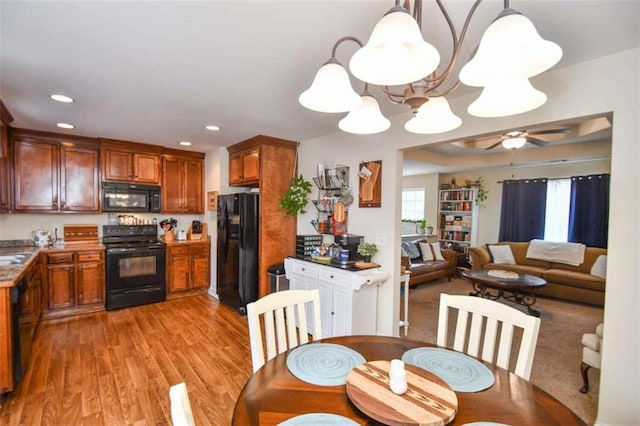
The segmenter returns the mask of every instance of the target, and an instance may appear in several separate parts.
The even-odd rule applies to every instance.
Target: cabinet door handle
[[[334,276],[332,275],[329,276],[331,277],[329,278],[334,279]]]

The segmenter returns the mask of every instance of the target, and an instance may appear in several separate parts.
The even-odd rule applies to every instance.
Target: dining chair
[[[521,339],[514,373],[526,380],[530,378],[540,326],[540,319],[499,302],[472,296],[441,294],[437,336],[437,345],[443,347],[449,347],[449,312],[457,309],[457,318],[453,343],[453,349],[481,359],[487,362],[494,363],[500,367],[509,370],[515,328],[522,329]],[[498,344],[497,360],[495,352],[497,342]],[[469,316],[471,316],[471,324],[469,325]],[[500,329],[498,340],[498,328]]]
[[[311,290],[286,290],[269,294],[247,305],[247,316],[248,320],[253,369],[254,373],[263,366],[265,362],[284,352],[289,349],[309,341],[309,333],[313,335],[313,340],[321,338],[320,302],[318,289]],[[307,314],[312,317],[311,330],[307,326]],[[263,344],[263,327],[265,335]],[[264,346],[266,346],[266,360],[265,355]]]
[[[170,399],[170,409],[172,422],[174,426],[193,426],[195,423],[187,390],[185,383],[180,383],[170,387],[169,393]]]

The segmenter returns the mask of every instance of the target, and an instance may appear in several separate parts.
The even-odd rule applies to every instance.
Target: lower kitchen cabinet
[[[41,261],[37,253],[35,259],[27,268],[15,287],[0,287],[0,396],[13,390],[17,382],[25,377],[29,364],[33,341],[42,310],[42,284]],[[17,324],[14,323],[14,310],[18,306],[17,317]]]
[[[105,277],[104,250],[80,250],[76,251],[52,252],[46,253],[46,286],[43,318],[47,319],[96,311],[104,310],[105,296]]]
[[[388,279],[389,273],[376,269],[357,271],[350,271],[299,259],[287,258],[284,263],[286,276],[289,280],[289,289],[319,289],[322,327],[322,338],[347,335],[370,334],[376,334],[377,308],[377,286]],[[308,310],[307,315],[308,322],[313,318]],[[308,325],[309,333],[313,328]]]
[[[206,292],[210,286],[210,241],[205,241],[167,242],[167,297],[168,299]]]

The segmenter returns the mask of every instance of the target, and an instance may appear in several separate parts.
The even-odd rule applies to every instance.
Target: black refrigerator
[[[221,302],[237,309],[242,314],[246,314],[246,305],[258,299],[258,242],[259,210],[259,195],[255,193],[236,193],[238,194],[219,195],[218,200],[217,235],[217,293]]]

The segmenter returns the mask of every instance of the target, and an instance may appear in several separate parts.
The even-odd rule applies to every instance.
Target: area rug
[[[541,327],[531,377],[531,382],[543,389],[566,405],[586,422],[592,425],[596,420],[600,370],[594,369],[589,370],[590,388],[588,394],[583,394],[578,391],[582,386],[580,368],[582,353],[581,337],[585,333],[594,332],[597,325],[603,321],[603,308],[539,297],[535,306],[540,311]],[[408,338],[430,342],[436,342],[439,299],[441,293],[456,294],[469,294],[472,285],[462,279],[455,279],[449,282],[445,278],[432,283],[424,284],[409,291],[409,323]],[[505,303],[527,312],[525,308],[501,299],[501,303]],[[400,328],[400,335],[404,337],[404,329]]]

